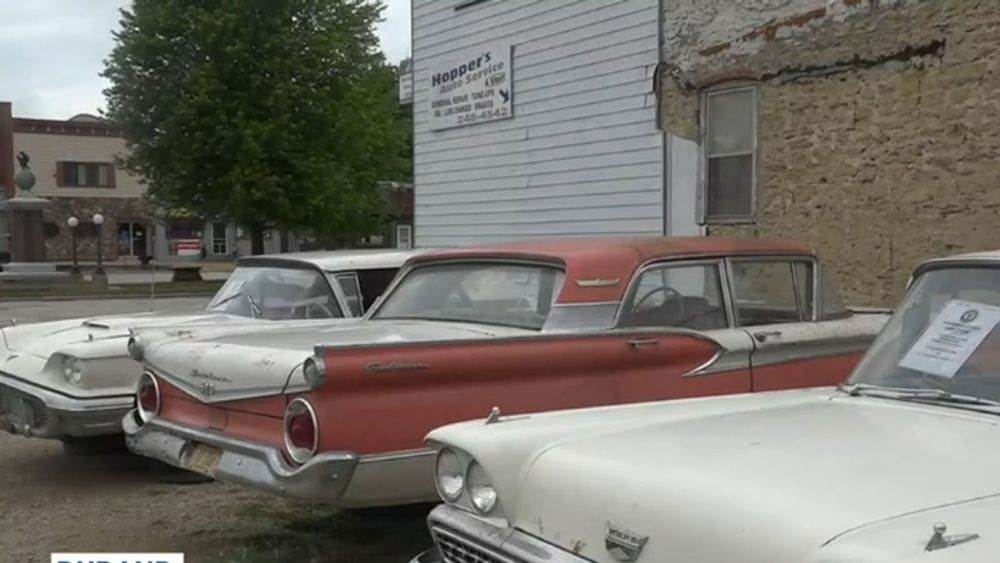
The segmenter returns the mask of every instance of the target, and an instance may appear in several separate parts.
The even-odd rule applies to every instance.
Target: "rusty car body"
[[[252,334],[214,335],[210,328],[178,339],[151,332],[135,336],[146,370],[138,390],[138,408],[123,419],[130,449],[170,464],[283,495],[353,507],[400,504],[433,499],[432,452],[422,444],[428,430],[447,423],[479,416],[493,407],[515,413],[826,385],[844,378],[887,318],[880,313],[859,314],[845,308],[811,248],[792,241],[654,237],[532,241],[430,252],[410,259],[382,301],[358,324],[321,328],[263,330]]]

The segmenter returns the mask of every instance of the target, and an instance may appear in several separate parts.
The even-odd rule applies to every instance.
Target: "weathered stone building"
[[[811,242],[835,272],[846,298],[854,304],[890,304],[898,297],[914,264],[935,255],[999,247],[1000,147],[1000,1],[964,0],[586,0],[414,0],[412,76],[404,74],[401,95],[413,103],[415,129],[416,241],[423,246],[549,236],[689,234],[792,237]]]
[[[664,0],[664,63],[661,69],[661,122],[665,131],[696,141],[701,148],[699,217],[710,235],[781,236],[810,240],[836,271],[844,292],[851,303],[889,304],[901,293],[910,270],[922,259],[944,254],[1000,247],[1000,3],[971,0]]]

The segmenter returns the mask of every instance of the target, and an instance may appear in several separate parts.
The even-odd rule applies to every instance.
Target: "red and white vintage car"
[[[362,322],[351,325],[215,334],[208,328],[177,333],[138,332],[129,348],[146,366],[137,391],[137,408],[123,420],[131,450],[147,456],[219,479],[298,498],[357,508],[434,500],[433,453],[422,442],[429,430],[448,423],[482,416],[495,407],[506,414],[826,385],[842,381],[888,317],[884,314],[845,309],[812,250],[803,244],[778,240],[732,240],[712,238],[609,238],[526,242],[429,252],[410,259],[390,288]]]

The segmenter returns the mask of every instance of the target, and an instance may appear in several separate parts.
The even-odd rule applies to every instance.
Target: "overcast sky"
[[[111,32],[118,27],[118,7],[130,4],[130,0],[0,0],[0,93],[0,101],[12,101],[15,116],[57,119],[65,119],[82,112],[93,113],[104,106],[103,90],[107,82],[99,76],[104,59],[113,46]],[[379,26],[378,33],[388,60],[395,64],[410,54],[410,0],[382,0],[388,5],[384,13],[386,20]]]

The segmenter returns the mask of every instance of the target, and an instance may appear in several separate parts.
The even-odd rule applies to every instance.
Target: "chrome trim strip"
[[[797,361],[811,359],[816,359],[864,352],[874,339],[875,334],[850,338],[838,338],[804,342],[800,341],[763,347],[755,352],[753,356],[753,367],[757,368]]]
[[[436,455],[437,453],[434,449],[426,448],[418,448],[420,449],[405,450],[376,454],[366,454],[359,457],[357,462],[360,464],[375,463],[404,460]]]

